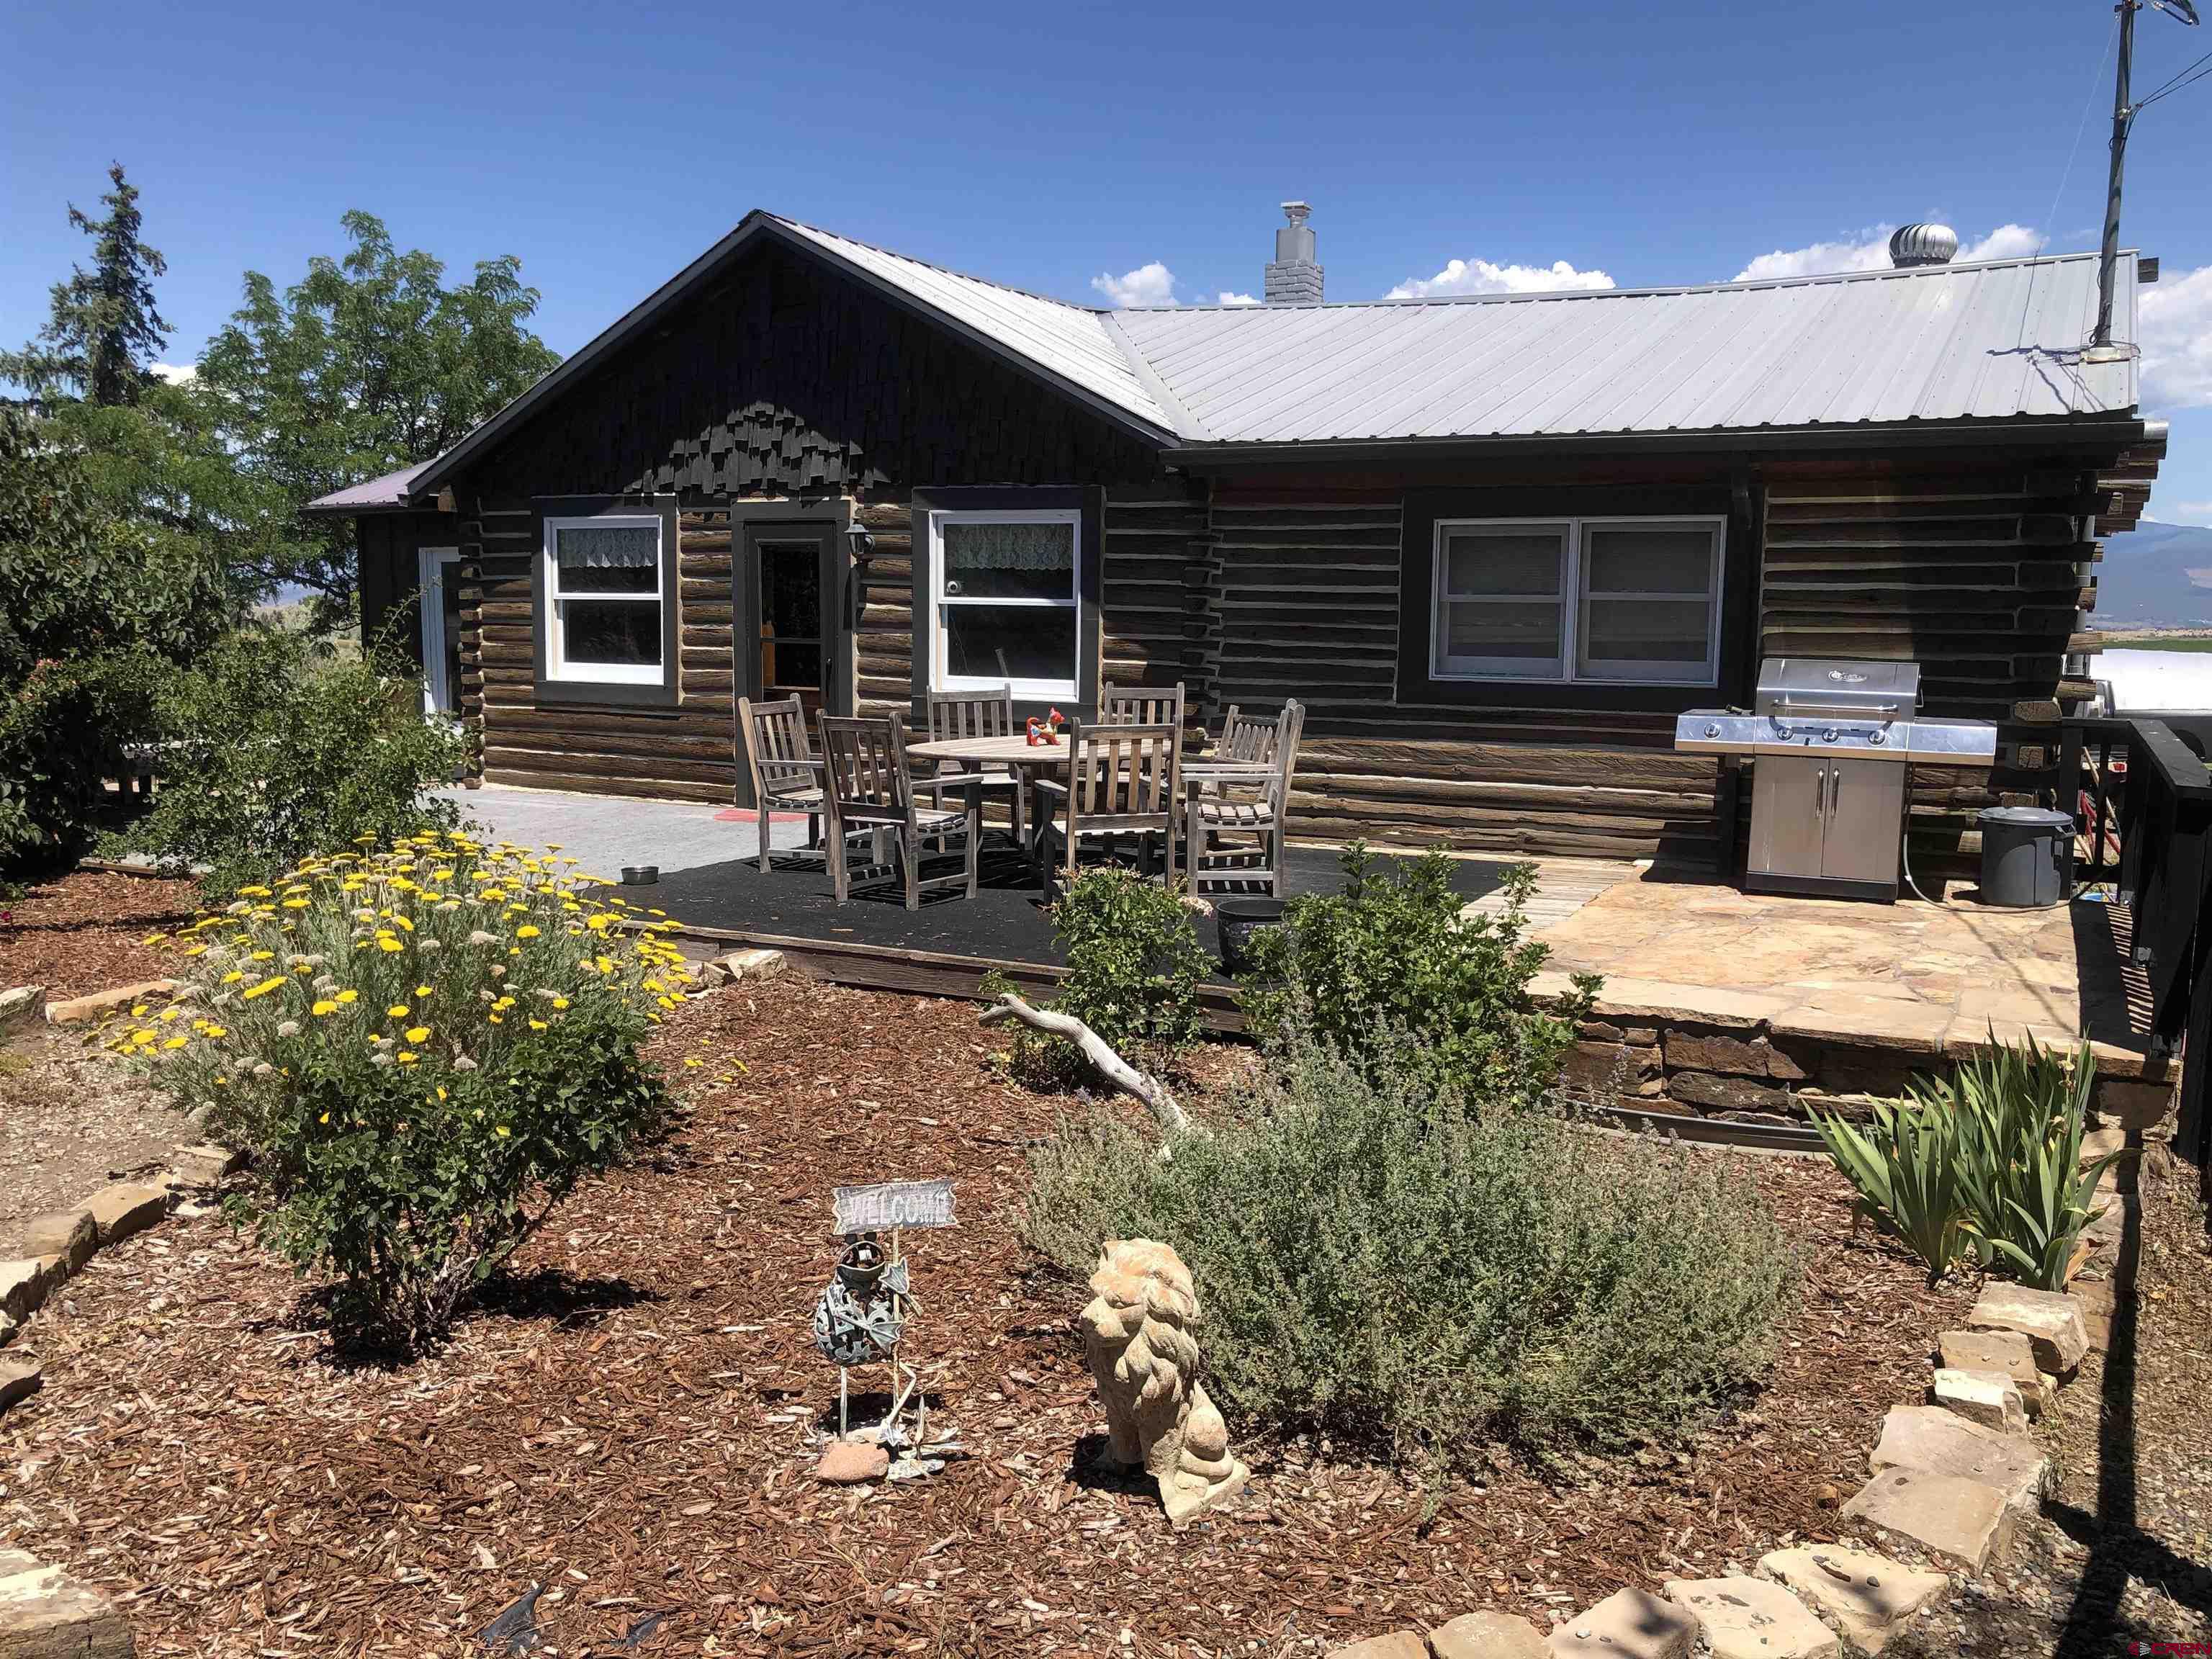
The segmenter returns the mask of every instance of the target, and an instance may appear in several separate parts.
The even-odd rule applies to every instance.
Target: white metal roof
[[[2123,413],[2136,403],[2136,366],[2130,355],[2101,364],[2082,361],[2096,309],[2097,258],[2079,255],[1671,289],[1586,292],[1340,305],[1153,309],[1115,313],[1120,330],[1180,409],[1187,441],[1244,443],[1713,431]],[[2115,334],[2132,337],[2136,275],[2132,258],[2120,260]]]
[[[795,222],[778,218],[786,228],[1058,376],[1158,427],[1170,427],[1169,416],[1144,386],[1137,368],[1113,338],[1103,313],[969,276]]]

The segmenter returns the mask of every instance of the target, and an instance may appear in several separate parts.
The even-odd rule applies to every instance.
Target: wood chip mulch
[[[543,1638],[563,1654],[606,1653],[652,1613],[665,1614],[633,1650],[659,1653],[1285,1655],[1495,1604],[1550,1623],[1620,1586],[1743,1566],[1785,1540],[1832,1537],[1837,1504],[1859,1486],[1882,1413],[1924,1389],[1931,1339],[1969,1304],[1968,1287],[1930,1292],[1912,1265],[1850,1230],[1845,1193],[1825,1168],[1778,1158],[1749,1164],[1806,1253],[1806,1288],[1768,1389],[1683,1453],[1649,1454],[1548,1480],[1501,1453],[1480,1481],[1448,1484],[1431,1513],[1416,1482],[1374,1463],[1237,1430],[1255,1478],[1234,1507],[1174,1536],[1151,1496],[1093,1476],[1079,1452],[1103,1426],[1071,1320],[1084,1294],[1039,1272],[1015,1233],[1025,1146],[1068,1103],[1025,1093],[983,1064],[996,1042],[966,1006],[784,981],[739,984],[672,1021],[667,1049],[744,1059],[742,1080],[698,1097],[686,1127],[652,1160],[576,1194],[443,1352],[398,1370],[338,1358],[295,1280],[211,1217],[179,1220],[103,1255],[25,1334],[46,1360],[46,1389],[0,1421],[0,1541],[68,1565],[125,1601],[142,1654],[483,1654],[477,1634],[535,1583]],[[957,1177],[962,1225],[909,1240],[925,1317],[912,1347],[943,1365],[931,1413],[967,1449],[933,1479],[838,1491],[811,1480],[817,1423],[835,1412],[836,1373],[811,1352],[807,1321],[833,1261],[827,1198],[833,1184],[907,1176]]]
[[[112,987],[164,975],[164,957],[141,942],[150,933],[190,921],[196,916],[196,886],[192,882],[82,870],[29,888],[21,898],[0,903],[0,988],[42,984],[52,1000],[85,994]]]

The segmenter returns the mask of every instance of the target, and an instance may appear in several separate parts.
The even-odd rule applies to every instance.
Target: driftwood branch
[[[1168,1128],[1180,1133],[1191,1129],[1191,1121],[1162,1081],[1129,1065],[1085,1022],[1071,1015],[1034,1007],[1012,992],[1001,994],[995,1003],[980,1016],[980,1023],[988,1025],[1012,1019],[1029,1027],[1074,1042],[1092,1066],[1117,1088],[1144,1103]]]

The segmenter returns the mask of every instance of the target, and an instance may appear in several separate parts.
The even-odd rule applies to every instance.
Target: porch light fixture
[[[865,570],[872,561],[875,548],[875,538],[865,526],[856,520],[848,524],[845,533],[852,559],[856,568]]]

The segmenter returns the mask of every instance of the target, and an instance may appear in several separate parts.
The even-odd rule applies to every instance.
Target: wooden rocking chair
[[[842,717],[817,715],[827,781],[828,854],[836,903],[846,904],[853,889],[847,836],[869,831],[879,848],[885,839],[894,839],[903,870],[906,908],[916,910],[922,893],[963,884],[969,899],[977,893],[981,775],[938,775],[927,781],[932,788],[965,787],[968,794],[964,809],[956,811],[921,805],[908,759],[902,726],[896,717]],[[964,873],[923,880],[920,873],[922,842],[933,839],[944,851],[955,836],[964,838]]]

